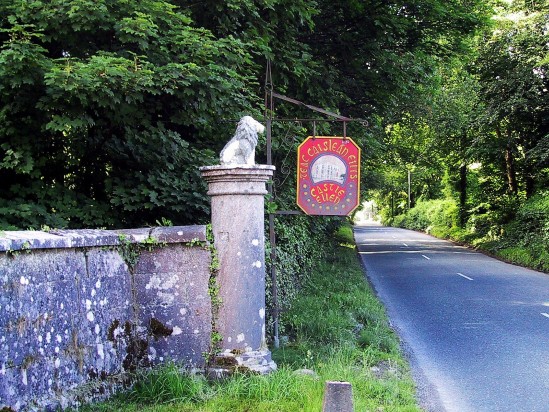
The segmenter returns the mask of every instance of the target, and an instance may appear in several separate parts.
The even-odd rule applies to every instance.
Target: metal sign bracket
[[[367,126],[368,122],[363,119],[358,119],[346,117],[315,106],[304,103],[300,101],[275,92],[272,79],[271,63],[269,59],[267,62],[265,82],[265,113],[264,113],[266,129],[266,150],[267,164],[272,166],[272,122],[312,122],[313,128],[313,138],[316,138],[316,123],[321,121],[324,122],[343,122],[343,142],[347,143],[347,122],[360,122],[363,126]],[[277,276],[275,264],[276,258],[276,235],[274,227],[274,221],[275,215],[283,216],[296,215],[302,215],[303,211],[293,210],[287,211],[278,211],[274,213],[269,213],[269,238],[271,246],[271,273],[273,308],[272,315],[273,317],[274,347],[279,349],[279,317],[281,310],[278,303],[278,299]],[[274,111],[274,98],[299,106],[304,107],[312,111],[331,117],[327,118],[276,119],[273,117]],[[267,183],[267,189],[272,201],[273,199],[273,181]]]

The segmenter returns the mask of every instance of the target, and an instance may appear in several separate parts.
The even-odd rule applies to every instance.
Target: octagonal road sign
[[[346,216],[359,206],[360,179],[360,157],[361,151],[358,145],[349,137],[310,136],[298,147],[297,156],[297,204],[307,215],[333,215]]]

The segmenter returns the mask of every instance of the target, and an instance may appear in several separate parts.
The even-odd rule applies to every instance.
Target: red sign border
[[[340,216],[349,216],[360,204],[360,187],[361,169],[360,165],[361,153],[361,149],[350,137],[332,136],[309,136],[298,146],[297,153],[297,165],[296,202],[300,209],[307,215]],[[331,208],[324,209],[321,207],[317,210],[323,213],[311,213],[312,209],[305,209],[300,202],[300,198],[303,198],[304,194],[302,190],[305,182],[304,179],[300,178],[300,152],[302,147],[312,139],[331,139],[348,140],[357,150],[358,163],[357,174],[357,178],[352,180],[356,183],[356,202],[345,214],[341,213],[335,213],[331,212]],[[325,151],[312,158],[310,162],[312,164],[317,157],[323,155],[331,153],[335,154],[341,157],[338,153],[331,151]],[[349,162],[345,162],[347,167],[350,168]]]

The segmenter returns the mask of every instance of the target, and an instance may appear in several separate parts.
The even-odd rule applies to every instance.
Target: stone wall
[[[208,293],[211,256],[206,244],[206,230],[204,226],[190,226],[116,231],[87,230],[39,232],[0,232],[0,410],[45,410],[77,405],[108,394],[124,383],[125,373],[138,368],[172,360],[189,368],[204,366],[204,353],[209,351],[212,318],[210,297]]]

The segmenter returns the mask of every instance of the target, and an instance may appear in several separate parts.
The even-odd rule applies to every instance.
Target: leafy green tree
[[[536,188],[542,188],[548,183],[543,171],[549,166],[548,135],[549,101],[548,97],[549,81],[547,77],[549,67],[547,41],[547,29],[549,22],[549,7],[546,2],[516,1],[509,7],[503,9],[492,32],[480,40],[478,57],[473,66],[474,72],[478,75],[480,84],[480,96],[485,106],[485,111],[482,120],[487,130],[484,138],[477,141],[482,160],[488,163],[499,163],[505,166],[502,172],[507,192],[515,196],[521,191],[528,196],[532,195]],[[483,150],[482,146],[491,147],[489,151]]]
[[[385,118],[385,122],[394,122],[399,120],[403,112],[417,113],[418,109],[425,107],[421,102],[425,89],[429,90],[435,70],[441,59],[461,53],[465,48],[467,36],[472,34],[486,22],[487,10],[484,1],[443,1],[433,0],[391,1],[387,2],[346,0],[337,2],[320,0],[320,13],[314,18],[315,32],[305,38],[311,48],[315,59],[322,63],[315,81],[320,90],[331,90],[331,95],[339,96],[338,109],[343,113],[357,117],[366,117],[374,113]]]
[[[249,111],[256,97],[250,92],[253,83],[252,60],[246,44],[232,37],[218,39],[208,30],[196,27],[186,11],[167,1],[58,0],[38,1],[1,3],[0,98],[0,176],[4,186],[0,199],[0,224],[4,227],[52,226],[63,227],[140,225],[165,217],[176,223],[197,222],[207,217],[208,204],[197,166],[213,162],[213,152],[227,136],[218,136],[215,131],[220,119]]]
[[[432,125],[436,138],[433,154],[440,157],[447,174],[446,183],[450,185],[446,188],[446,197],[455,197],[459,206],[459,224],[462,228],[466,224],[469,197],[468,170],[474,158],[471,149],[473,142],[478,136],[476,122],[478,117],[477,113],[483,109],[479,101],[479,85],[477,81],[466,69],[461,61],[454,61],[449,65],[440,69],[440,85],[435,95],[432,110],[427,119]]]
[[[394,171],[388,175],[393,186],[397,183],[400,192],[404,198],[397,206],[403,212],[408,209],[408,203],[413,208],[417,200],[426,200],[438,198],[442,195],[443,179],[445,168],[436,136],[431,125],[422,118],[416,118],[407,113],[400,122],[387,127],[387,144],[391,151],[391,156],[387,156],[386,160],[391,167],[397,171],[396,176]],[[408,188],[408,176],[410,185]]]
[[[314,17],[314,32],[303,36],[319,66],[312,75],[311,83],[306,95],[319,96],[317,102],[334,110],[353,117],[367,118],[370,122],[369,127],[356,130],[352,135],[363,148],[363,189],[378,194],[391,203],[393,214],[407,209],[407,169],[418,163],[413,171],[412,199],[433,197],[439,192],[443,174],[440,170],[439,157],[427,155],[430,145],[437,150],[437,145],[431,143],[432,132],[422,119],[429,113],[437,84],[437,69],[453,57],[464,53],[469,44],[468,38],[487,22],[490,10],[484,2],[441,1],[383,2],[368,1],[360,2],[348,0],[340,2],[320,1],[319,14]],[[406,146],[419,136],[417,147],[425,137],[429,146],[406,152]],[[399,143],[398,131],[404,140]],[[403,127],[389,127],[400,123]],[[419,162],[415,161],[415,155],[420,156]],[[392,171],[390,165],[398,169]]]
[[[170,1],[59,0],[14,2],[0,1],[0,177],[5,184],[0,199],[0,224],[4,227],[52,226],[65,227],[96,226],[130,226],[153,223],[162,216],[176,223],[200,222],[207,217],[207,198],[196,166],[214,162],[215,155],[234,128],[220,119],[236,119],[245,113],[257,115],[262,102],[263,72],[267,58],[272,59],[275,89],[300,100],[355,117],[369,117],[372,128],[350,127],[349,133],[364,147],[365,181],[381,183],[375,168],[383,153],[384,126],[402,117],[402,111],[413,112],[425,109],[424,99],[438,61],[461,51],[464,38],[483,24],[486,14],[484,2],[424,0],[384,2],[290,0]],[[301,107],[278,105],[280,115],[311,116]],[[341,134],[340,125],[319,124],[319,132]],[[286,144],[274,149],[277,163],[288,158]],[[308,124],[309,130],[293,128],[291,134],[296,138],[312,133]],[[275,137],[286,132],[286,126],[277,126]],[[279,169],[293,165],[278,163]]]
[[[515,1],[496,4],[497,13],[491,26],[473,44],[473,60],[466,56],[457,64],[453,61],[439,61],[439,83],[431,86],[432,100],[425,105],[415,96],[416,110],[410,111],[414,122],[400,120],[391,132],[411,130],[410,125],[426,122],[434,135],[429,146],[420,141],[418,148],[428,148],[446,170],[446,193],[459,200],[459,220],[463,227],[469,213],[483,213],[487,210],[498,211],[494,215],[503,222],[510,220],[524,196],[531,196],[548,185],[549,136],[547,120],[549,116],[547,95],[549,87],[547,76],[548,63],[547,34],[549,11],[547,2]],[[398,153],[421,153],[416,149],[398,144],[394,146]],[[471,173],[467,165],[474,165],[476,169]],[[399,139],[406,142],[406,132]]]
[[[200,26],[206,28],[219,37],[235,37],[251,46],[251,53],[256,61],[257,67],[258,80],[263,84],[266,61],[270,59],[273,63],[274,68],[273,73],[277,87],[281,90],[290,84],[306,87],[311,75],[317,65],[312,58],[308,45],[301,37],[305,33],[313,33],[313,17],[319,13],[318,4],[315,0],[230,0],[221,2],[214,0],[206,0],[199,2],[180,0],[176,1],[190,11],[193,18]]]

